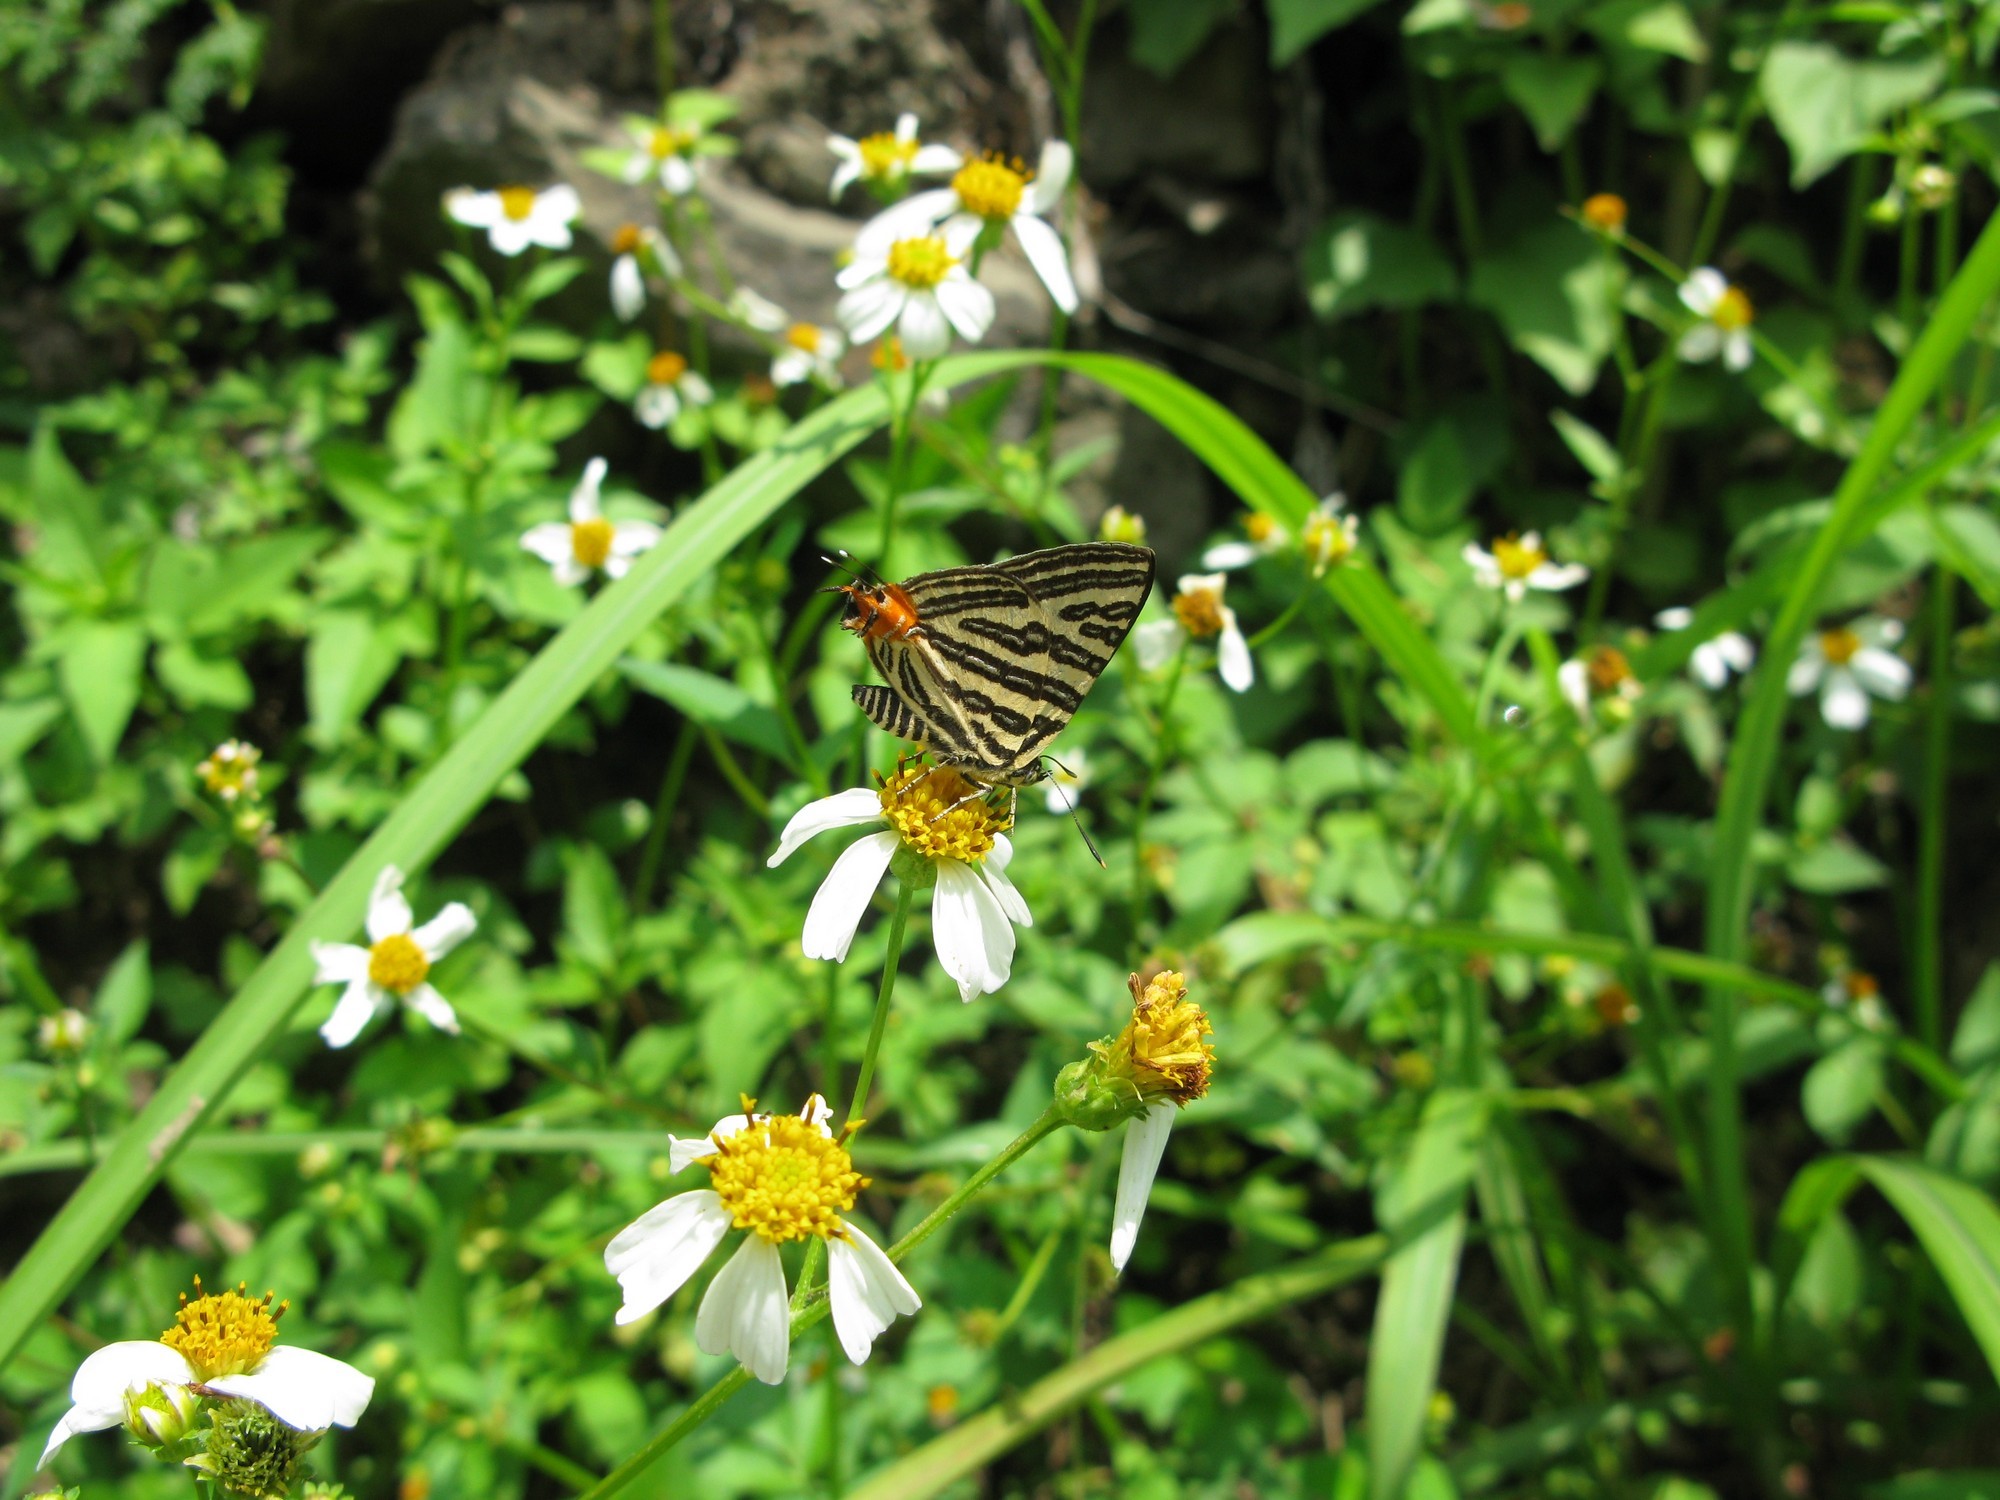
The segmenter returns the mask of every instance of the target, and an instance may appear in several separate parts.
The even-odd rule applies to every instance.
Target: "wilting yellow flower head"
[[[1166,970],[1144,984],[1135,973],[1128,982],[1133,999],[1133,1016],[1117,1035],[1090,1044],[1091,1057],[1067,1066],[1055,1085],[1058,1106],[1067,1118],[1086,1129],[1101,1130],[1142,1114],[1152,1105],[1168,1103],[1181,1107],[1204,1095],[1209,1086],[1215,1049],[1205,1038],[1213,1031],[1203,1008],[1189,1000],[1183,974]]]

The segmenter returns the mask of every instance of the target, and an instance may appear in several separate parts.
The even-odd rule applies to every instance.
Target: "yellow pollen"
[[[679,381],[688,369],[688,362],[682,355],[669,351],[661,351],[650,358],[646,367],[646,378],[653,385],[671,385]]]
[[[1028,180],[1032,175],[1018,158],[1008,161],[995,152],[967,162],[953,176],[951,186],[965,210],[988,221],[1004,221],[1012,218],[1017,211]]]
[[[517,222],[525,220],[530,216],[536,203],[537,195],[533,189],[522,186],[509,186],[498,189],[502,210],[506,218]]]
[[[587,568],[601,568],[610,554],[614,536],[614,528],[611,522],[600,517],[571,523],[571,530],[573,555],[576,562]]]
[[[1204,1095],[1209,1086],[1215,1049],[1205,1038],[1213,1032],[1203,1009],[1189,1000],[1183,974],[1165,970],[1143,985],[1135,973],[1127,982],[1135,1004],[1131,1020],[1112,1043],[1093,1043],[1091,1048],[1105,1058],[1112,1073],[1131,1083],[1147,1104],[1169,1101],[1182,1106]]]
[[[373,983],[399,996],[406,995],[425,980],[429,969],[429,961],[420,947],[409,934],[391,934],[374,943],[370,950],[368,977]]]
[[[900,176],[908,171],[919,149],[919,142],[915,139],[903,140],[891,132],[877,132],[864,137],[857,142],[863,175],[870,179],[886,179]]]
[[[259,778],[257,767],[262,753],[255,747],[233,739],[221,744],[195,768],[207,791],[225,803],[232,803],[245,796],[254,796]]]
[[[1219,634],[1226,626],[1220,591],[1212,588],[1203,588],[1177,593],[1172,602],[1172,608],[1178,620],[1191,637],[1202,638]]]
[[[852,1208],[859,1192],[870,1180],[856,1172],[842,1141],[797,1115],[754,1116],[754,1101],[744,1099],[744,1114],[753,1116],[748,1124],[727,1137],[715,1137],[716,1153],[705,1159],[713,1188],[732,1217],[734,1228],[751,1230],[775,1245],[811,1237],[846,1240],[850,1234],[838,1215]]]
[[[1606,695],[1614,692],[1633,677],[1627,658],[1616,648],[1608,646],[1594,647],[1586,660],[1586,674],[1591,690],[1598,695]]]
[[[785,340],[789,345],[810,355],[815,355],[819,353],[822,341],[821,331],[817,326],[805,323],[794,323],[786,331]]]
[[[1839,627],[1822,633],[1819,638],[1822,655],[1830,665],[1843,666],[1850,662],[1864,644],[1853,630],[1843,627]]]
[[[1536,544],[1524,543],[1521,538],[1511,534],[1494,541],[1492,553],[1503,577],[1508,580],[1524,581],[1549,560],[1546,550]]]
[[[1012,826],[1009,818],[994,806],[988,789],[973,783],[951,767],[915,767],[884,781],[879,794],[884,814],[905,845],[926,859],[951,859],[966,863],[978,862],[994,846],[995,836]]]
[[[204,1295],[199,1277],[194,1277],[195,1300],[182,1293],[175,1326],[162,1333],[160,1341],[177,1351],[186,1360],[201,1383],[255,1369],[273,1347],[278,1321],[289,1305],[282,1302],[272,1309],[273,1293],[267,1291],[261,1299],[247,1298],[247,1284],[239,1283],[237,1290]]]
[[[638,226],[629,223],[620,226],[613,236],[610,247],[614,255],[627,255],[636,253],[641,243],[642,233]]]
[[[1253,543],[1263,544],[1271,540],[1277,532],[1276,523],[1271,517],[1261,512],[1254,512],[1244,519],[1244,532]]]
[[[1748,296],[1738,287],[1731,285],[1724,290],[1710,316],[1716,326],[1726,332],[1736,332],[1748,327],[1753,320],[1754,310]]]
[[[652,130],[647,143],[648,152],[656,160],[664,160],[668,157],[684,153],[695,141],[696,133],[690,130],[667,127],[657,127]]]
[[[1607,233],[1617,233],[1624,228],[1628,215],[1628,207],[1623,197],[1610,193],[1599,193],[1587,198],[1581,206],[1581,216],[1587,225]]]
[[[889,277],[914,289],[925,290],[936,287],[958,262],[950,253],[943,238],[938,236],[926,236],[897,240],[889,249],[887,260],[887,273]]]

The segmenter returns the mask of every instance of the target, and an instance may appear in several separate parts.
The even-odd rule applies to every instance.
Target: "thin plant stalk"
[[[844,1119],[850,1124],[861,1117],[873,1078],[877,1057],[890,1011],[915,890],[910,882],[899,877],[896,906],[892,915],[878,996],[856,1083]]]
[[[1942,1046],[1943,1024],[1942,930],[1953,691],[1952,656],[1957,576],[1942,563],[1935,571],[1930,598],[1930,698],[1926,712],[1915,928],[1912,940],[1912,985],[1915,1027],[1919,1040],[1934,1052]]]

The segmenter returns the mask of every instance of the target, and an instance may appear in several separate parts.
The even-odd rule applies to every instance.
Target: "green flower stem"
[[[1943,1014],[1942,914],[1947,836],[1950,749],[1953,703],[1952,642],[1956,602],[1956,574],[1941,562],[1934,573],[1930,601],[1930,697],[1926,712],[1915,928],[1912,938],[1912,986],[1915,1032],[1925,1047],[1935,1052],[1942,1044]]]
[[[1246,640],[1246,644],[1253,653],[1279,635],[1297,615],[1307,598],[1314,590],[1309,583],[1297,593],[1276,618]]]
[[[877,1001],[854,1090],[843,1122],[850,1124],[860,1118],[867,1100],[894,992],[915,890],[910,882],[899,877],[897,901],[891,921]]]
[[[1184,632],[1159,703],[1155,744],[1132,824],[1133,871],[1130,904],[1134,948],[1138,947],[1145,913],[1147,880],[1144,856],[1144,832],[1156,786],[1171,744],[1171,713],[1185,670],[1190,641]]]
[[[899,502],[906,486],[911,434],[923,389],[935,366],[935,360],[917,361],[911,365],[908,399],[899,412],[892,408],[891,455],[887,495],[883,503],[882,520],[876,560],[877,566],[887,566]]]
[[[651,9],[653,33],[656,88],[663,100],[675,91],[677,75],[677,52],[673,26],[673,0],[652,0]]]
[[[684,719],[665,767],[632,886],[632,906],[635,913],[643,915],[649,909],[662,862],[668,830],[682,794],[698,737],[698,725],[691,719]]]

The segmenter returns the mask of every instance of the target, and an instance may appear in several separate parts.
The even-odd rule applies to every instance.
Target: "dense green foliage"
[[[644,321],[627,325],[601,299],[605,256],[455,242],[385,320],[349,311],[289,214],[285,142],[233,128],[256,85],[263,15],[223,0],[35,0],[0,15],[0,352],[0,995],[0,1171],[13,1212],[0,1302],[1,1500],[26,1493],[79,1361],[106,1341],[156,1338],[193,1275],[288,1297],[283,1340],[347,1360],[378,1382],[365,1417],[304,1459],[355,1496],[745,1495],[1976,1496],[2000,1468],[2000,973],[1985,912],[2000,685],[1995,173],[2000,6],[1150,0],[1110,12],[1022,0],[1068,134],[1105,59],[1184,78],[1222,27],[1267,39],[1273,79],[1336,101],[1306,160],[1325,191],[1299,247],[1299,328],[1240,356],[1336,420],[1340,511],[1198,381],[1104,351],[1060,317],[1049,349],[845,362],[852,390],[765,378],[785,340],[739,297],[700,190],[663,192]],[[1143,625],[1055,746],[1104,869],[1041,787],[1022,792],[1008,873],[1032,912],[1004,985],[966,1003],[888,881],[843,963],[804,957],[800,931],[836,840],[766,863],[792,814],[897,763],[848,698],[871,668],[838,620],[839,548],[889,577],[1097,536],[1104,500],[1147,512],[1052,420],[1090,390],[1131,403],[1202,461],[1229,500],[1209,544],[1252,539],[1226,589],[1255,666],[1247,692],[1175,595],[1203,555],[1166,556]],[[656,1313],[621,1327],[606,1242],[671,1193],[668,1135],[699,1137],[747,1095],[782,1113],[868,1069],[857,1223],[896,1254],[926,1304],[851,1365],[803,1256],[789,1380],[767,1388],[695,1341],[704,1274]],[[1121,1142],[1046,1118],[1056,1074],[1132,1018],[1126,975],[1179,970],[1213,1026],[1214,1085],[1179,1116],[1128,1268],[1106,1255]],[[433,969],[461,1035],[395,1008],[334,1051],[312,945],[353,941],[384,865],[410,870],[416,918],[462,900],[478,929]],[[601,449],[606,519],[665,528],[627,575],[566,586],[521,538],[553,522]],[[192,1481],[113,1433],[76,1438],[51,1468],[88,1494],[169,1495]],[[730,99],[685,87],[660,106],[706,171],[732,153]],[[715,396],[641,422],[663,350],[684,352]],[[226,796],[213,752],[234,739],[261,751],[254,787]],[[632,151],[617,120],[586,162],[615,178]],[[1469,546],[1528,589],[1482,588]]]

